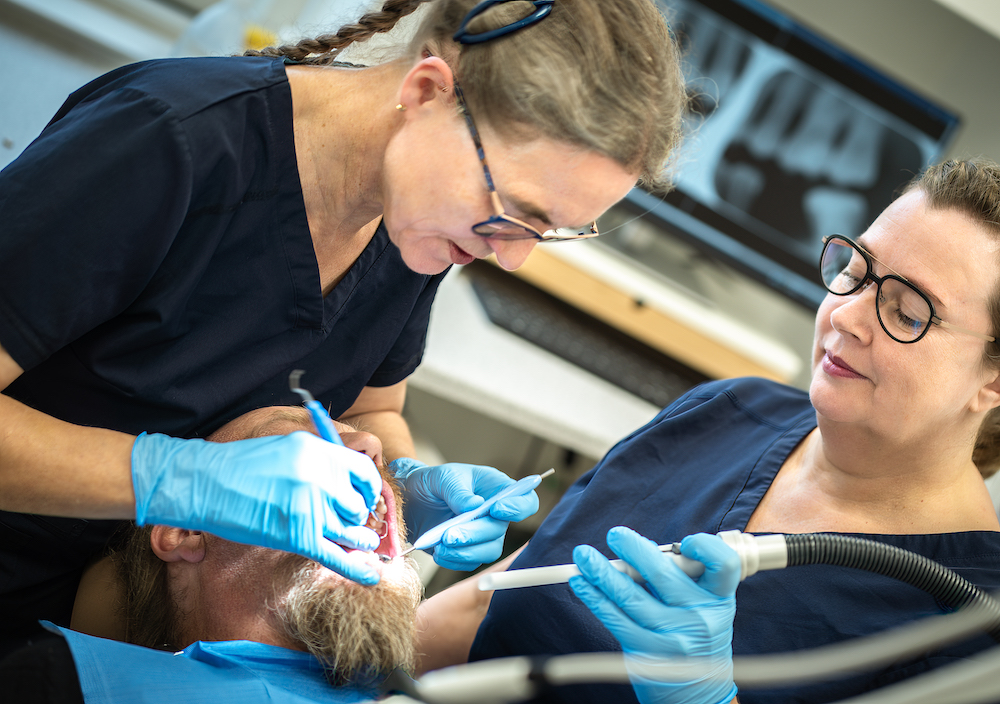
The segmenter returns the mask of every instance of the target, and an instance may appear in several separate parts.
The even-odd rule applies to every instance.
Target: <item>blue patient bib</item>
[[[335,688],[326,681],[322,666],[311,654],[250,641],[197,642],[176,654],[91,636],[43,622],[46,627],[66,638],[75,662],[86,704],[202,704],[270,702],[285,704],[314,704],[318,702],[341,704],[369,701],[378,695],[376,691],[345,687]]]

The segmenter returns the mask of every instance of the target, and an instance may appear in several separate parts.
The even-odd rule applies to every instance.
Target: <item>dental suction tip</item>
[[[311,394],[300,386],[300,380],[305,371],[300,369],[296,369],[291,372],[289,376],[289,387],[291,391],[299,395],[305,401],[313,401],[314,399]]]

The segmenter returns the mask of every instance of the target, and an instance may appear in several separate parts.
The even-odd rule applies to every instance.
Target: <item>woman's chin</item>
[[[401,254],[405,265],[412,271],[418,274],[425,275],[436,275],[441,273],[451,266],[453,262],[449,259],[443,261],[423,254],[412,255],[401,250]]]

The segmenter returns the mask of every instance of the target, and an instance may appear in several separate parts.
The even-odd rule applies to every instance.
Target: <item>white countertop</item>
[[[584,241],[560,247],[551,247],[545,252],[583,272],[659,312],[718,345],[728,348],[786,381],[795,378],[803,366],[803,360],[788,346],[707,301],[686,293],[661,276],[657,276],[646,270],[637,262],[629,259],[597,241]]]

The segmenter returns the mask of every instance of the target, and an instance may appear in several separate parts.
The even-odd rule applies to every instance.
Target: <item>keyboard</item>
[[[505,271],[485,262],[474,262],[463,268],[476,295],[492,323],[657,406],[666,406],[689,389],[709,378],[674,359]]]

